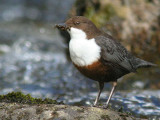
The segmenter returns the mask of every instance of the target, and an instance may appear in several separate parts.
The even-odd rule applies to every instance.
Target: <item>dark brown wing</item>
[[[129,72],[134,72],[136,71],[136,67],[135,69],[132,63],[133,60],[134,62],[135,57],[128,52],[119,42],[114,40],[113,38],[109,36],[106,36],[102,35],[104,36],[99,36],[95,38],[96,43],[100,46],[101,46],[101,54],[102,58],[100,59],[103,59],[106,63],[108,62],[116,66],[116,65],[120,66],[126,70],[131,71]]]

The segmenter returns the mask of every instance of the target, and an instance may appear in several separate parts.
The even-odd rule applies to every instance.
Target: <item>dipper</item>
[[[116,86],[117,86],[117,79],[131,72],[136,72],[137,69],[141,67],[147,67],[154,66],[156,65],[146,61],[145,61],[134,56],[130,53],[117,41],[111,36],[106,33],[103,32],[96,27],[91,21],[86,18],[82,16],[76,16],[67,20],[65,23],[61,24],[57,24],[56,27],[62,30],[67,30],[69,33],[71,38],[69,44],[69,50],[71,58],[72,61],[76,68],[84,75],[89,78],[93,80],[98,81],[99,85],[99,90],[98,94],[94,103],[94,106],[96,106],[104,86],[105,81],[106,82],[112,82],[113,86],[108,99],[105,105],[104,106],[106,109],[112,96]]]

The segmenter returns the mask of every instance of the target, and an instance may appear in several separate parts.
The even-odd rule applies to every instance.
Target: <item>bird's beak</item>
[[[56,24],[55,27],[62,30],[67,30],[71,28],[66,24],[64,23],[59,23],[61,24]]]

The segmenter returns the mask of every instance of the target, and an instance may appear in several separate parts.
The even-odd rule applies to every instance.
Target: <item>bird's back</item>
[[[106,33],[103,33],[103,34],[97,37],[96,38],[96,42],[100,47],[101,45],[101,59],[103,63],[104,64],[112,66],[115,71],[117,75],[118,76],[122,76],[126,74],[131,72],[135,72],[138,68],[143,67],[147,67],[154,66],[156,65],[149,62],[145,61],[134,56],[129,52],[126,49],[126,48],[121,45],[122,44],[111,37],[111,36]]]

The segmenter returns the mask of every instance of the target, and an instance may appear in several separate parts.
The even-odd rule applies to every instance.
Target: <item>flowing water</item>
[[[31,0],[29,3],[27,0],[23,0],[7,1],[3,0],[3,4],[0,4],[0,63],[0,94],[6,94],[13,91],[22,91],[23,93],[30,94],[34,97],[38,97],[43,98],[47,97],[55,99],[62,101],[67,104],[78,105],[84,105],[89,106],[93,103],[97,93],[97,83],[93,81],[86,78],[79,73],[68,59],[68,55],[66,53],[67,49],[67,45],[64,39],[57,30],[53,27],[55,23],[64,21],[67,16],[69,10],[73,4],[74,0],[70,0],[67,2],[64,0],[55,1],[51,0],[46,0],[45,2],[42,0]],[[111,108],[120,109],[122,105],[125,112],[130,112],[136,116],[146,116],[151,118],[149,119],[160,119],[160,90],[153,90],[148,87],[143,88],[148,83],[138,80],[134,81],[136,82],[131,81],[131,85],[127,86],[127,84],[120,84],[119,88],[114,95],[111,101]],[[111,88],[110,84],[106,84],[104,91],[101,96],[101,103],[103,104],[106,100],[108,95]],[[160,73],[158,69],[156,74]],[[154,78],[158,81],[160,79]],[[122,80],[118,81],[121,82]]]

